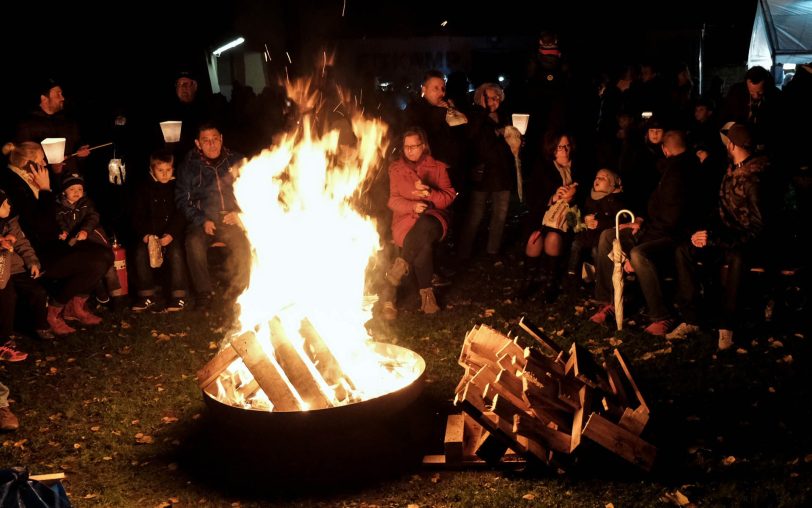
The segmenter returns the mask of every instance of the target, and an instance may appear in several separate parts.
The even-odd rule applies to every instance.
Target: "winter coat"
[[[446,165],[436,160],[429,155],[425,155],[417,164],[400,158],[391,164],[389,169],[390,183],[390,194],[388,205],[393,212],[392,227],[392,233],[395,244],[401,247],[406,236],[421,215],[414,212],[414,205],[420,201],[428,202],[429,207],[422,213],[438,218],[443,228],[443,237],[447,233],[451,213],[448,209],[456,197],[456,192],[451,184]],[[412,195],[417,179],[431,188],[430,196],[425,199],[418,199]]]
[[[0,171],[0,187],[5,190],[19,219],[20,226],[26,233],[29,240],[37,252],[42,256],[55,244],[59,242],[58,237],[60,233],[59,225],[56,219],[57,198],[54,192],[40,189],[38,199],[24,180],[10,169],[10,167]]]
[[[18,217],[14,216],[6,219],[0,219],[0,236],[4,237],[8,235],[12,235],[16,238],[10,258],[11,274],[23,273],[34,266],[40,267],[41,265],[34,249],[20,227]]]
[[[133,229],[139,241],[147,235],[154,235],[160,237],[168,233],[176,240],[184,234],[185,222],[183,215],[175,206],[176,179],[162,184],[150,176],[148,180],[140,185],[135,195],[132,214]]]
[[[490,192],[516,189],[516,172],[515,159],[502,133],[505,126],[510,124],[507,118],[501,115],[498,122],[494,121],[483,108],[476,105],[469,114],[472,149],[474,156],[471,178],[474,190]]]
[[[18,143],[29,141],[40,142],[46,138],[65,138],[65,157],[73,153],[80,147],[80,131],[77,123],[68,117],[61,111],[51,115],[38,108],[30,113],[27,118],[20,123],[15,137]],[[79,158],[73,157],[66,160],[64,171],[75,170],[78,166]],[[58,187],[58,182],[54,182]]]
[[[689,195],[690,184],[697,179],[699,174],[698,161],[693,153],[686,151],[678,155],[666,158],[663,165],[664,170],[657,186],[648,201],[647,212],[644,223],[642,227],[641,242],[651,241],[667,237],[676,240],[684,240],[693,232],[689,230],[692,223],[692,213]]]
[[[602,198],[597,200],[589,196],[585,200],[581,214],[582,219],[587,215],[594,214],[598,224],[595,229],[589,229],[583,230],[577,234],[581,239],[581,245],[586,246],[593,247],[597,246],[601,234],[604,230],[615,227],[615,220],[617,212],[625,208],[623,201],[623,192],[609,194]]]
[[[746,245],[759,239],[765,233],[765,226],[769,212],[769,208],[766,203],[765,181],[768,176],[769,164],[767,157],[763,156],[749,157],[737,167],[731,167],[723,178],[719,194],[719,215],[721,228],[711,234],[716,237],[719,243],[729,247]]]
[[[239,211],[233,189],[235,178],[231,170],[243,159],[242,155],[223,148],[221,155],[217,160],[210,160],[204,157],[201,151],[196,149],[190,151],[179,172],[175,194],[175,201],[178,208],[190,224],[201,227],[207,219],[219,224],[224,213]]]
[[[68,233],[68,240],[74,237],[81,231],[87,232],[87,240],[109,247],[110,243],[100,224],[100,217],[92,201],[85,195],[72,204],[68,202],[64,194],[58,201],[56,207],[56,215],[60,230]]]

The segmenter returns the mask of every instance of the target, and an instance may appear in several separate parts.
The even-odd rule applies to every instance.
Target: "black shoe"
[[[170,299],[166,309],[169,312],[176,312],[184,310],[186,306],[186,302],[184,298],[178,297],[174,297]]]
[[[158,308],[157,302],[150,297],[139,297],[139,299],[131,306],[131,310],[135,312],[140,312],[148,310],[152,311],[156,311]]]

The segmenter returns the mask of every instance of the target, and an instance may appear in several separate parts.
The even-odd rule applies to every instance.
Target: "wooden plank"
[[[550,358],[542,354],[535,349],[527,347],[524,352],[525,363],[524,370],[532,373],[538,377],[551,376],[563,376],[565,364],[557,359]]]
[[[444,450],[447,462],[452,463],[457,463],[463,461],[464,423],[464,418],[462,414],[452,414],[447,416],[446,430],[444,440]]]
[[[521,397],[523,390],[523,384],[522,379],[511,372],[506,370],[501,370],[497,375],[495,379],[495,383],[510,391],[514,396]]]
[[[237,390],[243,397],[247,399],[252,395],[257,392],[260,387],[258,383],[254,377],[251,381],[240,386]]]
[[[572,426],[570,452],[574,451],[580,443],[583,425],[584,416],[588,410],[590,393],[587,386],[583,386],[579,393],[579,398],[580,408],[575,413]]]
[[[640,406],[634,411],[629,408],[625,408],[618,425],[638,436],[641,435],[648,421],[649,417],[648,411],[642,406]]]
[[[229,345],[219,351],[209,362],[197,371],[196,375],[199,387],[204,390],[235,360],[238,358],[237,352]]]
[[[530,407],[525,400],[515,395],[508,390],[496,383],[487,385],[485,390],[483,392],[483,398],[487,401],[491,401],[495,400],[496,396],[499,395],[504,399],[508,400],[512,405],[517,407],[524,411],[529,411]]]
[[[429,468],[436,468],[444,470],[469,470],[490,469],[497,465],[501,469],[513,469],[523,467],[527,464],[525,459],[508,450],[497,463],[489,463],[475,456],[464,459],[461,463],[451,464],[446,462],[445,455],[425,455],[422,462],[423,466]]]
[[[514,433],[525,436],[545,445],[550,449],[556,452],[569,454],[571,446],[571,436],[564,432],[550,428],[543,424],[537,419],[529,415],[518,414],[514,416],[514,425],[513,429]]]
[[[524,315],[519,322],[519,326],[534,339],[538,342],[546,349],[555,355],[558,355],[563,349],[537,327],[529,321],[528,321]]]
[[[620,374],[616,368],[609,362],[605,362],[604,367],[607,372],[611,391],[617,398],[620,404],[627,407],[629,404],[629,395],[628,395]]]
[[[589,418],[583,432],[583,436],[593,441],[630,462],[648,471],[653,465],[656,454],[656,448],[627,430],[610,422],[594,412]]]
[[[254,332],[248,331],[232,341],[232,347],[242,359],[274,406],[274,411],[296,411],[302,409],[292,387],[282,373],[281,369],[272,358],[268,356],[257,341]]]
[[[590,352],[574,342],[570,350],[571,358],[575,359],[574,365],[575,369],[574,376],[591,387],[600,389],[607,392],[611,392],[605,370],[600,367]]]
[[[649,409],[632,375],[629,367],[629,363],[618,349],[614,349],[614,355],[633,390],[634,394],[641,406],[645,407],[647,412]]]
[[[497,464],[505,454],[509,447],[503,438],[489,432],[484,432],[481,437],[475,452],[476,456],[480,458],[489,464]]]
[[[465,461],[475,457],[475,453],[476,447],[483,432],[483,427],[467,413],[462,413],[463,417],[464,432],[463,433],[463,457]]]
[[[327,344],[309,320],[305,317],[301,322],[301,324],[299,332],[305,341],[304,350],[314,365],[316,369],[322,376],[326,383],[334,389],[335,393],[335,398],[340,401],[347,399],[349,395],[345,386],[347,386],[351,389],[355,389],[355,385],[348,375],[343,370]]]
[[[59,473],[54,473],[34,475],[29,475],[28,477],[30,480],[34,480],[49,486],[53,485],[58,482],[65,479],[66,477],[65,473],[61,472],[57,472]]]
[[[515,340],[508,340],[501,349],[496,352],[496,357],[500,358],[506,355],[510,357],[514,357],[523,358],[524,353],[524,349],[515,342]]]
[[[322,390],[302,357],[288,338],[278,317],[269,321],[271,336],[271,342],[274,348],[274,354],[279,365],[285,373],[288,379],[306,405],[308,409],[323,409],[333,406],[332,402]]]

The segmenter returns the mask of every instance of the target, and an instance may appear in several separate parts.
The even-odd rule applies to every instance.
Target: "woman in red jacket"
[[[389,168],[390,187],[389,208],[393,211],[392,230],[394,242],[402,249],[401,254],[386,273],[387,280],[394,286],[398,286],[403,276],[413,270],[417,279],[421,300],[421,310],[428,315],[440,311],[431,284],[433,269],[433,255],[435,246],[446,234],[450,217],[449,207],[457,195],[450,182],[447,165],[431,157],[425,131],[419,128],[408,128],[403,135],[401,144],[402,154]],[[393,320],[397,312],[392,301],[386,301],[384,305],[384,317]]]

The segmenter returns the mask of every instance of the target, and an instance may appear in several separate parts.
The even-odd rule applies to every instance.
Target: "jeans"
[[[250,273],[251,255],[250,243],[242,229],[237,226],[218,223],[214,235],[207,235],[204,231],[202,226],[191,225],[187,228],[185,242],[187,262],[192,285],[196,293],[212,293],[212,287],[208,265],[208,249],[214,242],[224,242],[229,250],[225,268],[227,278],[230,282],[230,290],[239,293],[247,287]]]
[[[173,297],[185,297],[188,285],[186,273],[186,262],[183,244],[177,240],[173,240],[164,250],[163,266],[168,266],[170,277],[170,290]],[[155,292],[155,285],[153,271],[150,265],[148,245],[142,242],[136,246],[135,255],[135,270],[138,292],[139,296],[152,296]]]
[[[39,254],[42,262],[43,278],[57,280],[61,284],[54,297],[54,301],[60,305],[64,305],[73,297],[79,295],[89,295],[107,271],[113,264],[113,253],[109,247],[87,241],[81,241],[70,247],[61,244],[55,245],[51,244]]]
[[[668,319],[670,315],[669,309],[665,305],[657,267],[672,255],[674,251],[674,242],[669,238],[661,238],[636,244],[636,240],[629,228],[620,230],[621,249],[628,254],[632,267],[635,271],[637,279],[646,302],[648,314],[651,321],[656,321]],[[614,227],[601,233],[596,262],[596,300],[607,303],[612,302],[614,292],[612,278],[614,263],[609,257],[616,234]]]
[[[492,208],[486,250],[487,254],[497,254],[500,249],[504,227],[508,211],[510,199],[510,191],[496,191],[492,192],[482,191],[472,191],[470,199],[470,204],[460,240],[459,253],[460,257],[465,258],[470,257],[477,231],[484,216],[487,202],[489,195],[492,202]]]
[[[435,246],[442,237],[443,230],[442,225],[438,219],[429,215],[422,215],[405,236],[402,254],[403,259],[407,261],[415,273],[419,289],[432,288],[431,281],[434,269],[433,255]]]
[[[46,330],[50,328],[46,318],[47,312],[46,306],[47,296],[45,289],[41,286],[37,280],[32,279],[28,273],[23,272],[12,275],[5,288],[0,289],[0,337],[6,338],[12,334],[18,296],[24,298],[28,307],[33,313],[33,324],[35,330]]]

